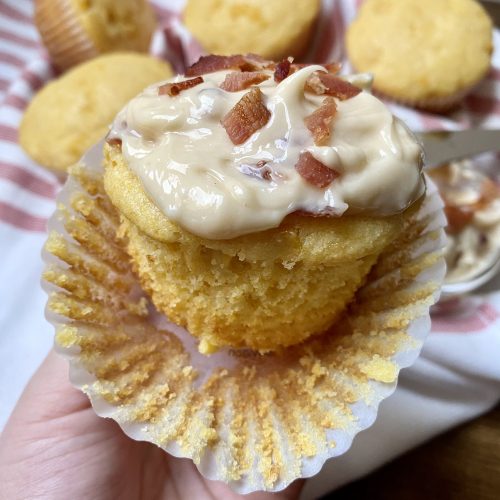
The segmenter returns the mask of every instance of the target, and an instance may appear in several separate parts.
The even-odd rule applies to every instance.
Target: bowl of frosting
[[[428,172],[437,185],[445,205],[445,212],[448,222],[445,254],[447,269],[443,291],[443,297],[466,293],[478,288],[495,276],[500,269],[500,186],[486,175],[476,168],[469,159],[442,165]]]

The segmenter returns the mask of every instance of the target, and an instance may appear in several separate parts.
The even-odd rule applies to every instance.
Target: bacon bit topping
[[[477,208],[482,208],[486,206],[495,200],[495,199],[500,198],[500,186],[499,186],[489,178],[486,178],[483,182],[481,186],[481,195],[480,199],[478,203],[479,207]]]
[[[206,56],[201,56],[198,61],[188,68],[185,71],[186,76],[197,76],[225,69],[239,69],[240,56],[228,56],[208,55]]]
[[[445,192],[441,189],[441,194],[445,204],[444,211],[448,221],[448,233],[455,234],[461,232],[467,225],[472,224],[476,212],[484,209],[497,198],[500,198],[500,189],[494,182],[489,179],[485,179],[481,185],[481,190],[479,194],[479,199],[473,203],[463,204],[457,205],[454,200],[447,197]]]
[[[316,72],[310,75],[305,84],[305,90],[313,93],[319,95],[326,94],[326,88],[319,77],[319,73]]]
[[[472,222],[474,215],[474,211],[469,207],[463,207],[451,205],[445,205],[444,211],[447,218],[448,224],[448,230],[451,234],[455,234],[460,232],[464,227]]]
[[[306,82],[305,89],[319,95],[326,94],[337,98],[342,101],[358,95],[362,90],[346,81],[341,79],[330,73],[316,72],[310,76]]]
[[[169,83],[162,85],[158,88],[158,95],[163,95],[176,96],[182,91],[191,88],[200,84],[204,81],[202,77],[197,77],[192,79],[191,79],[180,82],[173,83]]]
[[[315,110],[312,114],[308,115],[304,120],[306,126],[311,132],[313,136],[315,145],[324,145],[330,136],[330,125],[336,114],[337,108],[335,100],[331,97],[326,97],[321,106]]]
[[[192,77],[222,70],[232,69],[244,71],[255,71],[265,69],[274,70],[281,64],[284,69],[287,66],[286,61],[290,62],[290,68],[286,76],[312,64],[293,63],[293,58],[289,57],[280,63],[276,64],[275,62],[267,60],[256,54],[249,53],[245,55],[233,55],[229,56],[213,55],[201,56],[198,61],[189,67],[185,72],[186,76]],[[321,65],[330,73],[339,73],[341,66],[339,63],[328,63]]]
[[[268,79],[269,79],[269,75],[261,72],[233,72],[228,74],[227,73],[225,80],[220,84],[220,88],[227,91],[232,92],[243,90],[247,88],[252,85],[258,84]]]
[[[185,72],[186,76],[197,76],[222,70],[229,69],[238,69],[242,71],[253,71],[266,68],[272,63],[254,54],[248,54],[246,55],[233,55],[229,56],[213,55],[201,56],[199,60],[191,66]]]
[[[107,144],[113,147],[121,147],[122,145],[122,139],[118,138],[107,138],[106,140]]]
[[[295,168],[300,175],[310,184],[318,188],[325,188],[335,180],[340,174],[333,169],[328,167],[314,158],[314,156],[309,152],[307,151],[300,154],[299,159],[295,166]]]
[[[331,62],[333,63],[329,63],[322,65],[329,73],[336,74],[340,72],[341,68],[341,64],[336,62]]]
[[[270,118],[271,114],[265,106],[263,102],[263,94],[259,88],[254,88],[244,95],[236,104],[224,117],[221,122],[233,144],[238,145],[243,143],[254,133],[265,125]]]
[[[289,75],[292,62],[293,62],[293,57],[289,57],[280,62],[276,65],[274,75],[274,79],[276,83],[280,83],[282,81]]]
[[[257,65],[261,68],[263,68],[268,67],[270,64],[274,64],[274,62],[269,60],[267,60],[261,56],[257,54],[251,53],[249,53],[242,57],[248,61],[250,61],[254,64]]]

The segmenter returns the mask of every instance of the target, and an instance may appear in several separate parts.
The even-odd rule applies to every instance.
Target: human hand
[[[174,458],[159,448],[149,443],[133,441],[125,435],[114,421],[97,417],[91,407],[87,397],[71,386],[68,380],[66,362],[52,351],[32,379],[25,390],[0,438],[0,499],[21,499],[46,498],[51,500],[68,499],[145,499],[149,500],[164,499],[212,499],[231,500],[241,498],[248,500],[291,500],[298,497],[303,482],[296,482],[281,493],[256,493],[243,497],[232,492],[224,483],[204,479],[190,460]]]

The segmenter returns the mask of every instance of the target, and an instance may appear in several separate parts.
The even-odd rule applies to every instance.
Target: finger
[[[206,483],[206,480],[199,473],[192,460],[178,458],[165,454],[166,459],[165,462],[168,468],[169,477],[171,477],[178,499],[184,498],[195,499],[215,499]],[[164,498],[172,499],[172,496],[165,496]]]
[[[68,377],[68,364],[66,360],[51,350],[26,387],[12,414],[6,427],[6,433],[12,425],[20,425],[46,421],[81,410],[90,406],[88,398],[70,384]]]

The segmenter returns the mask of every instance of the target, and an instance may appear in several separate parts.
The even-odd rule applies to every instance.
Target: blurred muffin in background
[[[147,52],[156,26],[156,19],[152,8],[147,0],[35,0],[35,22],[44,43],[56,67],[63,70],[107,52],[125,50]]]
[[[367,0],[362,6],[357,18],[348,29],[346,43],[349,58],[356,71],[374,73],[374,91],[408,105],[436,112],[442,112],[452,109],[488,72],[493,48],[492,39],[492,21],[481,5],[473,0]]]
[[[148,55],[131,52],[123,52],[104,55],[78,66],[60,78],[46,85],[33,99],[25,113],[20,127],[19,142],[24,149],[35,161],[52,170],[64,173],[69,166],[78,160],[85,151],[106,134],[109,125],[118,111],[133,97],[148,85],[171,76],[172,72],[168,64]]]
[[[293,4],[280,0],[221,0],[188,0],[184,13],[185,24],[207,52],[225,55],[250,52],[258,54],[266,58],[278,60],[288,56],[299,57],[305,53],[312,33],[312,29],[320,8],[320,0],[295,0]]]

